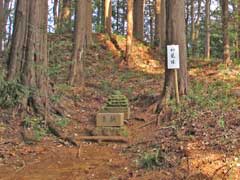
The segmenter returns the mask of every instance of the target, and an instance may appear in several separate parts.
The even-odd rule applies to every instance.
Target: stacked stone
[[[124,120],[125,120],[129,119],[130,115],[129,101],[128,101],[127,97],[122,94],[121,93],[120,91],[116,91],[111,95],[109,96],[107,101],[106,103],[97,115],[96,118],[96,124],[98,128],[106,129],[113,129],[113,131],[116,131],[116,129],[120,129],[123,128],[124,124]]]
[[[104,112],[113,113],[124,113],[124,119],[126,120],[130,118],[130,111],[129,104],[128,100],[126,96],[122,95],[120,91],[115,91],[113,95],[109,96],[108,100],[105,106],[104,106],[102,111]]]

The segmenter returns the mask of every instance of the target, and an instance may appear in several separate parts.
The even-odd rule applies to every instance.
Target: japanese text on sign
[[[179,45],[168,45],[167,48],[167,55],[168,65],[168,69],[178,69],[180,68],[179,57]]]

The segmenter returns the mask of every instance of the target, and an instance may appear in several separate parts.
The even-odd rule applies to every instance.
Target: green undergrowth
[[[187,121],[191,121],[198,118],[205,112],[209,112],[220,114],[216,118],[216,122],[221,128],[225,128],[226,125],[225,120],[223,115],[220,115],[224,112],[231,111],[237,108],[238,101],[237,98],[232,95],[230,91],[234,84],[218,80],[207,84],[203,82],[197,81],[192,81],[190,89],[187,96],[181,98],[181,102],[180,105],[176,105],[175,100],[170,101],[170,105],[176,115],[177,113],[177,119],[181,124]]]
[[[191,88],[189,92],[188,96],[185,97],[185,101],[186,99],[191,104],[198,107],[202,109],[215,110],[219,109],[224,110],[226,110],[233,107],[236,103],[236,99],[235,97],[231,95],[230,91],[233,86],[233,84],[226,82],[218,80],[208,84],[201,82],[197,81],[193,81],[192,84]]]
[[[60,117],[56,116],[55,123],[56,125],[62,128],[66,127],[70,122],[70,120],[68,118],[64,117]]]
[[[35,141],[39,142],[40,141],[49,133],[49,130],[47,126],[46,127],[46,122],[42,117],[34,116],[26,116],[23,121],[23,128],[30,130],[34,133],[33,134],[31,138]],[[70,122],[70,120],[69,119],[65,117],[55,116],[55,120],[54,121],[55,125],[61,128],[65,128]]]
[[[147,73],[136,71],[129,70],[123,71],[115,70],[114,75],[111,79],[109,77],[102,79],[98,82],[98,86],[100,90],[101,93],[105,96],[112,94],[115,90],[119,90],[120,91],[130,99],[131,99],[133,95],[136,90],[141,90],[145,89],[146,93],[148,91],[154,92],[156,91],[152,89],[145,85],[148,80],[152,81],[154,78],[154,80],[158,80],[163,77],[157,75],[147,74]]]
[[[48,75],[55,81],[59,81],[66,80],[69,71],[69,67],[71,64],[72,42],[71,35],[57,35],[51,34],[53,35],[49,35],[48,45],[49,59]]]
[[[32,116],[28,116],[24,118],[23,123],[23,127],[28,129],[32,129],[34,135],[35,136],[31,138],[33,138],[37,141],[41,141],[43,137],[45,137],[46,136],[48,131],[45,125],[45,124],[44,120],[40,117]]]
[[[140,156],[136,161],[138,167],[145,169],[154,169],[158,167],[168,167],[169,165],[166,158],[167,155],[159,149],[154,149],[148,152],[141,153]]]
[[[4,109],[11,108],[13,108],[19,104],[20,104],[23,99],[29,92],[27,88],[21,84],[16,80],[17,81],[7,81],[4,79],[4,75],[1,71],[0,74],[0,107]]]

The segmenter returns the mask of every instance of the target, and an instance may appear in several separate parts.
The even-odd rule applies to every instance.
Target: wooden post
[[[178,78],[177,69],[174,69],[175,81],[175,86],[176,100],[177,105],[181,104],[180,103],[179,93],[178,84]]]
[[[168,69],[172,69],[174,70],[175,88],[176,100],[176,104],[179,105],[180,103],[179,93],[178,84],[178,78],[177,69],[181,68],[180,67],[180,63],[179,50],[179,45],[167,45],[167,60],[168,58],[167,63],[168,63],[167,65]]]

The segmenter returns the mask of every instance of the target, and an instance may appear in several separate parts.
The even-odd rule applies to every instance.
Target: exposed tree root
[[[170,107],[166,106],[164,106],[158,116],[157,115],[156,125],[160,125],[160,122],[163,121],[169,121],[171,119],[172,113],[172,109]]]
[[[139,106],[144,107],[149,107],[149,106],[153,107],[156,106],[156,102],[159,100],[160,96],[159,94],[155,95],[151,95],[141,94],[143,95],[139,95],[135,97],[132,99],[130,100],[135,102],[133,103],[135,103]],[[154,106],[151,106],[152,104]]]
[[[124,54],[124,50],[121,49],[120,44],[119,46],[117,39],[116,41],[116,36],[115,36],[111,34],[109,34],[110,39],[114,46],[118,51],[120,51],[122,58]]]
[[[63,135],[54,124],[53,122],[49,121],[47,122],[47,126],[50,132],[57,137],[64,141],[69,143],[74,146],[79,147],[79,145],[73,138]]]
[[[211,177],[212,180],[216,174],[221,170],[229,166],[226,164],[223,165],[216,169]]]
[[[65,142],[66,142],[74,146],[79,147],[79,144],[72,138],[64,135],[55,124],[54,122],[53,115],[62,116],[66,116],[65,110],[59,105],[54,105],[47,102],[46,102],[43,103],[40,98],[36,98],[33,97],[29,98],[28,97],[27,103],[25,106],[23,102],[22,117],[26,117],[26,114],[33,116],[38,116],[43,118],[45,126],[51,133]],[[27,130],[23,130],[22,135],[23,139],[27,142],[33,143],[35,142],[34,138],[31,138],[31,132]]]
[[[150,125],[156,122],[156,120],[152,120],[152,121],[146,123],[138,127],[137,129],[140,129]]]
[[[77,140],[81,141],[85,140],[83,141],[99,141],[97,142],[106,141],[110,141],[119,142],[128,143],[128,139],[124,137],[118,136],[80,136],[82,137],[78,137]]]

